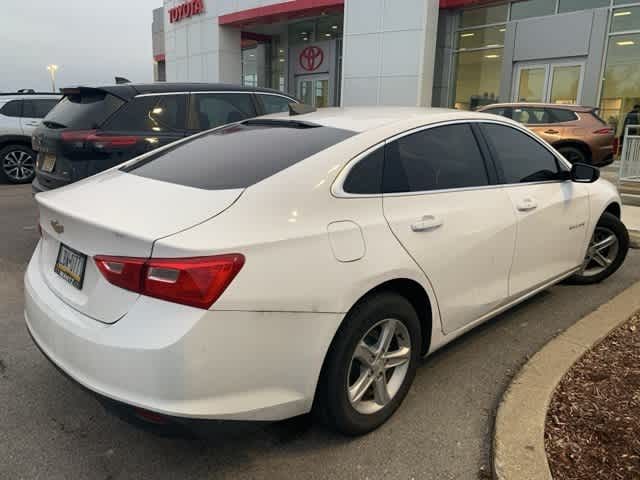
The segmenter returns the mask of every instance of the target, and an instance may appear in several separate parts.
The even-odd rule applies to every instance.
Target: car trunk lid
[[[243,189],[223,190],[205,190],[138,177],[114,169],[101,175],[73,184],[62,189],[39,194],[35,197],[39,206],[42,235],[40,257],[41,270],[47,284],[63,301],[84,314],[104,323],[113,323],[125,315],[140,295],[107,283],[93,260],[94,255],[105,255],[147,258],[151,256],[154,241],[191,227],[216,215],[229,208],[242,193]],[[84,270],[75,272],[81,279],[73,284],[73,272],[64,271],[69,250],[78,256],[74,261],[86,256]],[[62,274],[53,269],[61,264]],[[61,245],[66,247],[62,252]]]

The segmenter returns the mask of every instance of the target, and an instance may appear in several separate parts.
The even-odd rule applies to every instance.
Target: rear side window
[[[381,147],[360,160],[353,166],[343,184],[343,188],[344,192],[354,194],[377,194],[382,193],[382,177],[384,158],[384,147]]]
[[[58,128],[91,129],[98,128],[115,112],[125,103],[124,100],[100,90],[88,89],[82,89],[80,93],[67,96],[60,101],[46,116],[44,120],[51,126]]]
[[[265,94],[258,94],[258,96],[262,102],[264,108],[265,114],[278,113],[283,112],[287,112],[289,108],[289,103],[296,103],[290,99],[285,97],[273,95]]]
[[[23,109],[23,116],[27,118],[44,118],[53,108],[58,102],[58,99],[32,99],[30,100],[24,100]]]
[[[200,130],[205,130],[223,125],[240,121],[244,119],[256,116],[254,105],[250,94],[222,93],[216,94],[195,94],[195,109],[197,117],[197,122]]]
[[[565,122],[569,122],[574,121],[578,119],[577,115],[573,111],[562,109],[550,109],[551,115],[553,117],[554,121],[560,123]]]
[[[185,130],[186,118],[186,94],[176,94],[174,95],[163,95],[141,96],[135,98],[124,107],[105,125],[106,129],[117,131],[162,132],[169,132]]]
[[[10,117],[18,117],[22,116],[22,100],[11,100],[4,104],[0,110],[0,114]]]
[[[509,184],[557,180],[558,166],[555,156],[548,150],[528,135],[514,128],[493,124],[483,124],[482,129],[488,141],[494,155],[503,173],[504,183]]]
[[[488,174],[482,155],[470,126],[466,124],[456,124],[429,129],[403,137],[387,145],[385,155],[383,188],[385,193],[416,192],[458,188],[484,186],[489,184]]]
[[[302,126],[297,122],[282,122],[234,124],[191,139],[184,143],[122,168],[122,170],[139,176],[191,187],[212,190],[246,188],[354,135],[353,131],[317,126]]]

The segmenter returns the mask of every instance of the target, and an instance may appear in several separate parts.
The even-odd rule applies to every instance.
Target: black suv
[[[287,111],[289,104],[299,102],[294,98],[274,90],[219,84],[189,83],[157,83],[153,84],[123,84],[96,88],[86,87],[63,89],[64,98],[44,119],[33,135],[32,146],[38,153],[35,179],[32,184],[34,193],[61,187],[107,169],[148,151],[198,132],[259,115]]]

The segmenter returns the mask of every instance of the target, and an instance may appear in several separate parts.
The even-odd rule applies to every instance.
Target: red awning
[[[325,13],[341,12],[344,8],[344,0],[292,0],[286,2],[250,9],[219,16],[217,21],[221,25],[226,25],[238,27],[243,27],[252,24],[267,24],[297,18],[318,15]]]

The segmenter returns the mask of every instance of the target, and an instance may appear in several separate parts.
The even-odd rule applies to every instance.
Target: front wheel
[[[570,283],[579,284],[591,284],[598,283],[609,277],[618,270],[624,261],[629,250],[629,234],[624,224],[615,216],[605,211],[599,221],[589,244],[581,270],[569,279]]]
[[[0,159],[3,174],[10,183],[19,184],[31,182],[35,176],[35,163],[36,155],[34,151],[27,146],[15,144],[17,145],[10,145],[0,150]]]
[[[581,150],[575,147],[569,146],[559,147],[558,152],[562,154],[564,158],[572,164],[579,163],[585,163],[589,164],[590,163],[587,159],[585,153]]]
[[[315,410],[329,427],[348,435],[360,435],[373,430],[383,424],[397,409],[406,395],[412,383],[420,355],[421,335],[418,317],[410,302],[400,295],[384,292],[366,299],[352,309],[340,328],[330,349],[318,388]]]

